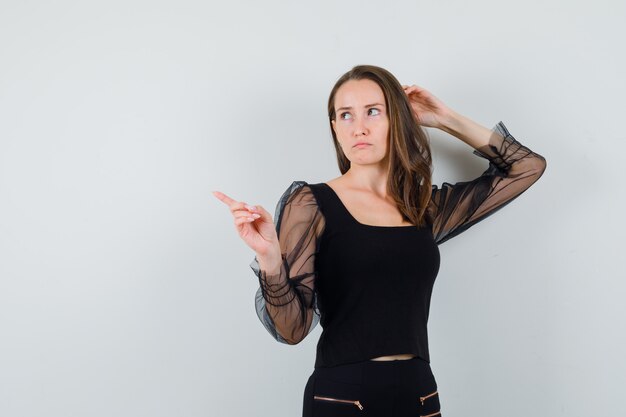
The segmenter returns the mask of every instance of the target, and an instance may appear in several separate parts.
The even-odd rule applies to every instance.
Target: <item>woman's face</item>
[[[331,121],[335,133],[345,155],[352,163],[363,164],[369,164],[378,163],[384,160],[387,154],[389,122],[383,91],[375,82],[368,79],[350,80],[346,82],[337,90],[334,101],[335,119]],[[366,145],[357,145],[364,142]]]

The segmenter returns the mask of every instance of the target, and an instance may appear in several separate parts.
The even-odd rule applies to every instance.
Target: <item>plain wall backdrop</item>
[[[312,370],[320,326],[297,346],[279,345],[264,329],[253,310],[258,281],[249,266],[254,254],[237,235],[229,209],[211,194],[212,189],[273,211],[280,195],[294,179],[320,183],[339,176],[326,113],[326,99],[336,79],[356,64],[374,64],[392,71],[402,83],[422,85],[455,110],[490,128],[502,120],[515,138],[548,159],[545,175],[512,204],[441,246],[441,266],[433,294],[429,326],[431,356],[444,416],[554,416],[626,415],[621,396],[626,385],[625,340],[624,205],[624,52],[626,7],[624,1],[320,1],[316,2],[260,1],[0,1],[0,414],[4,417],[299,416],[304,386]],[[430,128],[435,184],[474,179],[488,166],[462,140]]]

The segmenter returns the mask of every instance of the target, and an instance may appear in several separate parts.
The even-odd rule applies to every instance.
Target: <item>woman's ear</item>
[[[334,132],[336,133],[334,134],[338,133],[336,131],[336,124],[335,120],[331,120],[331,124]]]

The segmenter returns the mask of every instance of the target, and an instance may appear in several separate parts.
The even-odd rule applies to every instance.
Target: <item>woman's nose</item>
[[[354,135],[357,136],[367,134],[367,128],[365,125],[365,121],[362,119],[357,119],[354,124]]]

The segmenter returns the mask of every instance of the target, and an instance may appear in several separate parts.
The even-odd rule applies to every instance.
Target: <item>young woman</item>
[[[294,180],[279,199],[273,218],[262,206],[252,206],[215,191],[214,195],[230,207],[239,236],[257,253],[250,265],[260,282],[256,297],[256,311],[263,325],[279,343],[299,344],[319,322],[323,329],[317,347],[315,364],[304,390],[303,417],[362,416],[442,416],[437,385],[429,364],[427,325],[431,295],[440,264],[438,246],[510,203],[540,178],[546,167],[545,158],[524,146],[511,135],[501,121],[491,130],[453,111],[423,87],[401,85],[387,69],[362,64],[351,69],[336,82],[328,101],[328,114],[341,177],[314,184]],[[437,186],[431,184],[432,163],[429,142],[422,126],[442,129],[474,148],[473,154],[488,160],[489,168],[475,180]]]

